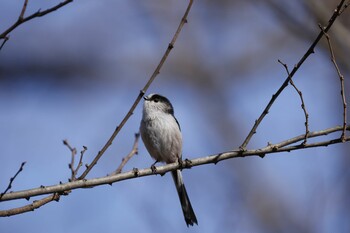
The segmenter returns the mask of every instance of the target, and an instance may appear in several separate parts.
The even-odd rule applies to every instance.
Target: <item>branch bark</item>
[[[95,187],[96,186],[109,184],[110,185],[114,183],[129,179],[134,179],[140,177],[160,174],[162,175],[168,172],[178,169],[188,169],[192,167],[213,163],[216,164],[221,161],[233,158],[252,156],[263,156],[280,152],[287,152],[315,147],[321,147],[339,143],[342,143],[342,139],[338,137],[334,139],[307,144],[292,145],[296,143],[304,140],[305,136],[306,135],[302,134],[296,137],[274,144],[269,144],[263,148],[252,150],[241,151],[240,149],[223,152],[190,160],[186,159],[181,163],[174,163],[156,167],[156,169],[149,168],[141,169],[134,169],[130,171],[114,175],[86,180],[87,179],[80,180],[49,186],[42,186],[38,188],[31,189],[4,194],[0,201],[8,201],[18,199],[28,199],[32,197],[47,194],[61,193],[69,192],[74,189]],[[319,137],[343,130],[343,126],[338,126],[333,128],[329,128],[324,130],[311,132],[309,134],[309,138]],[[5,211],[0,211],[0,216],[7,216]],[[344,140],[346,141],[350,141],[350,136]],[[348,126],[346,130],[350,131],[350,126]]]

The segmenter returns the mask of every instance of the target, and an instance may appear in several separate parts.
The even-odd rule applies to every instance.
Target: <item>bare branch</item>
[[[129,154],[125,157],[123,158],[121,163],[116,170],[112,173],[109,175],[113,175],[121,173],[123,168],[130,159],[136,154],[138,154],[138,143],[140,135],[139,133],[136,133],[134,143],[132,149]]]
[[[83,162],[83,157],[86,151],[87,151],[87,147],[85,146],[83,146],[83,150],[81,150],[80,155],[79,163],[78,163],[76,168],[75,171],[74,177],[76,178],[76,176],[79,170],[83,163],[82,160]]]
[[[66,145],[71,152],[71,161],[68,166],[71,172],[71,176],[70,181],[73,180],[75,180],[75,171],[74,166],[75,162],[75,158],[76,152],[77,154],[76,148],[71,147],[68,141],[65,139],[64,141],[63,139],[63,144]]]
[[[52,7],[42,11],[40,9],[36,12],[26,17],[24,17],[25,12],[27,7],[28,0],[24,0],[24,3],[21,12],[17,21],[11,26],[2,33],[0,35],[0,39],[3,39],[4,41],[1,46],[0,49],[1,50],[7,40],[9,39],[8,34],[22,24],[34,18],[41,17],[46,15],[52,12],[57,10],[62,7],[74,1],[72,0],[65,0]]]
[[[28,0],[24,0],[24,2],[19,18],[19,20],[23,20],[26,9],[27,8]]]
[[[84,146],[83,145],[83,149],[80,153],[80,157],[79,162],[75,168],[75,157],[77,153],[77,152],[76,148],[73,148],[66,139],[64,141],[63,139],[63,144],[66,145],[71,152],[71,161],[69,165],[68,164],[70,171],[71,169],[71,178],[68,180],[71,181],[76,180],[76,176],[80,167],[82,166],[82,162],[83,156],[88,147]]]
[[[215,164],[221,161],[234,158],[250,156],[259,156],[281,152],[289,152],[295,150],[308,149],[306,148],[328,146],[333,144],[342,143],[342,140],[338,138],[335,139],[308,144],[303,144],[293,145],[293,144],[304,140],[305,136],[304,134],[292,138],[275,144],[271,144],[263,148],[251,150],[242,151],[239,149],[220,153],[208,156],[201,157],[191,160],[185,159],[184,162],[165,165],[156,167],[156,169],[149,168],[143,169],[134,169],[130,171],[110,176],[86,180],[86,179],[69,182],[56,185],[42,187],[5,194],[0,201],[6,201],[31,197],[40,195],[56,193],[63,194],[68,194],[71,190],[75,189],[92,187],[119,182],[119,181],[158,174],[163,174],[180,168],[183,169],[187,169],[196,166],[213,163]],[[311,132],[309,134],[309,138],[314,138],[330,134],[335,132],[342,131],[342,126],[336,126],[338,127],[329,128],[324,130]],[[0,211],[0,217],[4,215],[5,212]],[[350,136],[344,140],[346,141],[350,141]],[[346,130],[350,130],[349,126]]]
[[[12,208],[14,209],[0,211],[0,216],[3,217],[7,217],[31,211],[33,211],[38,208],[53,201],[59,201],[60,195],[56,193],[55,194],[49,195],[49,196],[39,200],[33,201],[32,204],[27,205],[17,208]]]
[[[330,38],[329,34],[322,29],[324,28],[320,25],[319,25],[327,40],[328,45],[331,57],[331,60],[335,68],[339,78],[340,82],[340,86],[341,92],[340,90],[342,100],[343,108],[343,130],[342,132],[341,139],[344,141],[346,137],[347,117],[347,104],[345,94],[344,81],[344,77],[340,71],[338,64],[337,64]],[[349,3],[350,2],[346,3],[349,4]]]
[[[10,181],[7,187],[3,193],[0,193],[0,201],[3,196],[4,195],[12,188],[12,184],[13,182],[19,174],[19,173],[23,171],[24,166],[26,163],[27,162],[22,162],[22,163],[19,169],[11,179],[10,177]]]
[[[324,32],[328,32],[328,31],[331,27],[337,18],[342,12],[339,11],[344,8],[343,7],[345,0],[341,0],[330,19],[329,18],[328,24],[324,29],[324,30],[320,32],[316,38],[307,51],[295,66],[283,83],[280,88],[279,88],[275,94],[273,94],[271,99],[259,117],[255,122],[251,130],[244,141],[240,147],[242,151],[246,150],[246,148],[252,137],[255,134],[258,127],[264,118],[268,113],[271,107],[277,98],[288,85],[289,81],[294,75],[309,56],[313,53],[314,53],[314,49],[324,34]]]
[[[143,96],[153,81],[160,72],[160,70],[162,67],[174,45],[184,25],[187,21],[187,17],[191,8],[193,1],[194,0],[190,0],[186,10],[178,27],[172,39],[158,65],[150,78],[142,90],[141,90],[133,104],[121,122],[116,128],[112,135],[107,142],[98,153],[93,160],[87,167],[85,171],[83,173],[78,179],[84,179],[89,172],[94,167],[105,152],[112,143],[114,139],[119,133],[120,131],[133,113],[133,112]]]
[[[305,121],[304,126],[305,124],[305,136],[303,144],[306,144],[309,132],[309,123],[308,125],[309,114],[307,112],[305,103],[303,97],[302,92],[297,88],[292,79],[291,77],[289,81],[298,94],[300,98],[301,102],[301,107],[304,113]],[[290,77],[290,73],[287,65],[280,60],[278,60],[279,63],[283,65],[287,73],[288,77]]]

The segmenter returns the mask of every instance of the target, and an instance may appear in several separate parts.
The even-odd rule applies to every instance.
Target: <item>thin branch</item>
[[[71,161],[68,166],[71,172],[71,178],[68,180],[71,181],[76,180],[76,176],[78,172],[79,169],[82,165],[83,156],[88,147],[84,146],[83,145],[83,149],[80,153],[80,157],[79,162],[75,168],[75,157],[77,153],[77,152],[76,148],[73,148],[66,139],[64,141],[63,139],[63,144],[66,145],[71,152]]]
[[[83,150],[81,150],[80,154],[79,163],[78,163],[76,168],[75,171],[74,177],[76,178],[76,176],[80,168],[83,164],[83,157],[86,151],[87,151],[87,147],[85,146],[83,146]]]
[[[305,121],[304,126],[305,124],[305,137],[303,143],[304,144],[306,144],[309,132],[309,122],[308,124],[309,114],[307,112],[305,103],[303,97],[302,92],[297,88],[292,79],[291,77],[289,81],[298,94],[300,98],[301,102],[301,107],[304,113]],[[290,77],[290,73],[287,64],[284,63],[280,60],[278,60],[279,63],[283,65],[287,73],[288,77]]]
[[[20,207],[7,210],[0,211],[0,216],[3,217],[7,217],[15,215],[20,214],[31,211],[33,211],[38,208],[53,201],[59,201],[60,195],[56,193],[49,195],[49,196],[39,200],[33,201],[31,204]]]
[[[24,17],[25,12],[27,7],[28,0],[25,0],[20,14],[17,21],[11,26],[2,33],[0,35],[0,39],[2,39],[6,41],[9,37],[7,35],[19,26],[24,23],[34,18],[41,17],[46,15],[52,12],[57,10],[62,7],[74,1],[72,0],[66,0],[62,2],[61,2],[54,6],[43,11],[40,10],[40,9],[36,12],[26,17]],[[0,50],[1,50],[4,44],[4,41],[2,45],[0,48]]]
[[[314,49],[324,34],[322,30],[316,38],[307,51],[299,61],[294,67],[290,74],[285,80],[281,86],[273,96],[259,117],[255,122],[252,128],[249,133],[240,147],[242,151],[246,150],[246,148],[252,137],[255,134],[258,127],[264,118],[268,113],[271,107],[277,98],[288,85],[289,81],[294,75],[309,56],[313,53],[314,53]],[[330,19],[329,18],[328,24],[324,30],[326,33],[329,30],[341,12],[339,11],[344,8],[343,7],[345,0],[341,0]]]
[[[341,10],[340,8],[339,14],[340,14],[344,13],[342,12],[346,10],[346,9],[350,4],[350,0],[347,1],[347,2]]]
[[[126,164],[134,155],[138,154],[138,143],[140,135],[139,133],[136,133],[134,143],[132,149],[126,157],[122,158],[122,162],[121,163],[116,170],[112,173],[109,175],[115,175],[121,173],[123,168]]]
[[[23,20],[26,9],[27,8],[28,0],[24,0],[24,2],[19,18],[19,20]]]
[[[0,50],[2,49],[5,44],[9,39],[9,36],[7,36],[3,38],[3,42],[1,43]],[[0,37],[0,39],[1,39],[1,38]]]
[[[42,187],[5,194],[0,201],[6,201],[31,197],[41,195],[55,193],[62,193],[69,192],[74,189],[93,187],[101,185],[110,184],[124,180],[140,177],[166,173],[180,168],[183,169],[187,169],[196,166],[213,163],[215,164],[221,161],[233,158],[252,156],[260,156],[270,154],[274,154],[278,152],[287,152],[315,147],[328,146],[333,144],[342,143],[341,139],[337,138],[332,140],[322,141],[314,143],[293,145],[293,144],[304,140],[305,135],[303,134],[290,139],[286,140],[279,143],[273,144],[260,149],[242,151],[238,149],[238,150],[229,151],[202,157],[191,160],[186,159],[180,163],[174,163],[156,167],[156,169],[149,168],[143,169],[134,169],[130,171],[110,176],[86,180],[78,180],[57,185]],[[309,138],[319,137],[343,130],[341,125],[336,127],[309,133]],[[4,212],[0,211],[0,216],[8,216]],[[350,136],[344,140],[346,141],[350,141]],[[346,130],[350,130],[349,126]]]
[[[19,174],[19,173],[23,171],[24,166],[26,163],[27,162],[22,162],[22,163],[19,169],[11,179],[10,177],[10,181],[7,187],[3,193],[0,193],[0,201],[3,196],[4,195],[12,188],[12,184],[13,182]]]
[[[187,17],[193,3],[193,0],[190,0],[186,10],[178,27],[173,37],[164,54],[155,70],[150,78],[142,90],[141,90],[133,104],[121,122],[116,128],[112,135],[106,143],[98,153],[93,160],[89,165],[87,165],[86,169],[83,173],[78,179],[84,179],[93,167],[94,167],[105,152],[112,143],[114,139],[119,133],[120,131],[133,113],[133,112],[143,96],[146,92],[153,81],[160,72],[160,70],[162,67],[174,45],[185,23],[187,23]]]
[[[330,37],[328,33],[324,31],[322,26],[320,24],[319,26],[323,32],[327,40],[328,45],[331,57],[331,60],[335,68],[339,78],[340,82],[340,86],[341,92],[340,90],[342,100],[343,108],[343,129],[341,137],[342,140],[345,140],[346,136],[347,118],[347,104],[345,94],[344,81],[344,77],[339,68],[338,64],[337,64]]]
[[[71,176],[70,181],[75,180],[75,171],[74,166],[75,162],[75,158],[76,152],[77,154],[76,148],[71,147],[68,141],[65,139],[64,141],[63,139],[63,143],[71,152],[71,161],[68,166],[71,172]]]

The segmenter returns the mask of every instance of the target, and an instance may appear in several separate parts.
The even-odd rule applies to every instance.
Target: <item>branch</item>
[[[130,109],[121,122],[116,128],[112,135],[106,143],[98,153],[93,160],[90,165],[88,165],[86,169],[83,173],[78,179],[84,179],[91,170],[94,167],[105,152],[112,143],[114,139],[119,133],[120,131],[133,113],[133,112],[143,96],[153,81],[160,72],[160,71],[170,52],[173,48],[176,41],[185,23],[187,23],[187,17],[193,3],[193,0],[190,0],[186,10],[177,29],[175,33],[164,54],[155,70],[150,78],[146,84],[140,92],[136,98],[136,99]]]
[[[273,94],[271,99],[259,117],[255,122],[251,130],[244,141],[240,147],[242,151],[246,150],[246,148],[252,137],[255,134],[258,127],[264,118],[268,113],[271,107],[277,98],[288,85],[289,81],[290,80],[291,80],[294,75],[305,61],[313,52],[314,54],[314,49],[324,34],[324,32],[328,32],[328,31],[331,27],[339,15],[344,11],[345,7],[343,7],[345,0],[341,0],[330,19],[329,18],[328,24],[318,35],[307,51],[304,55],[294,67],[290,74],[288,76],[280,87],[275,94]]]
[[[306,144],[309,132],[309,123],[308,125],[309,114],[307,112],[305,103],[303,97],[302,92],[297,88],[292,79],[289,80],[289,81],[298,94],[301,101],[301,107],[304,113],[305,121],[304,126],[305,124],[305,136],[303,144]],[[278,60],[279,63],[283,65],[287,73],[288,77],[290,77],[290,73],[287,64],[284,63],[280,60]]]
[[[52,12],[57,10],[62,7],[74,1],[72,0],[66,0],[54,6],[43,11],[40,10],[40,9],[36,12],[26,17],[24,17],[25,12],[27,7],[28,1],[29,0],[24,0],[24,3],[20,14],[17,21],[15,23],[2,33],[0,35],[0,39],[3,39],[4,41],[0,47],[0,51],[1,50],[7,40],[9,39],[8,34],[22,24],[34,18],[36,18],[44,16]]]
[[[125,157],[123,158],[121,163],[116,170],[112,173],[109,175],[115,175],[121,173],[123,168],[130,159],[136,154],[138,154],[138,143],[140,135],[141,134],[137,133],[135,135],[135,140],[132,149],[129,154]]]
[[[339,78],[340,82],[340,86],[341,92],[340,90],[342,100],[343,108],[343,129],[341,137],[342,140],[345,140],[346,136],[347,118],[347,104],[345,94],[344,81],[344,77],[340,71],[340,70],[337,64],[330,38],[329,34],[322,29],[324,28],[320,25],[319,25],[327,40],[327,42],[329,49],[331,57],[331,60],[335,68]],[[345,9],[347,6],[344,7],[344,8]],[[346,3],[349,4],[349,3],[350,2]]]
[[[22,162],[22,163],[19,169],[11,179],[10,177],[10,181],[7,187],[3,193],[0,193],[0,201],[3,196],[4,195],[12,188],[12,184],[13,182],[19,174],[19,173],[23,171],[23,168],[26,163],[27,162]]]
[[[62,184],[36,188],[32,189],[9,193],[4,195],[0,200],[0,202],[31,197],[40,195],[56,193],[63,194],[75,189],[93,187],[101,185],[110,184],[129,179],[132,179],[140,177],[166,173],[178,169],[188,169],[192,167],[212,163],[216,164],[221,161],[233,158],[252,156],[263,156],[268,154],[272,154],[280,152],[287,152],[315,147],[320,147],[340,143],[342,143],[342,140],[338,138],[330,140],[317,142],[308,144],[304,144],[292,145],[296,143],[304,140],[305,135],[303,134],[275,144],[270,144],[264,148],[253,150],[248,150],[244,151],[238,150],[229,151],[202,157],[191,160],[186,159],[180,163],[174,163],[156,167],[156,169],[149,168],[143,169],[134,169],[130,171],[114,175],[86,180],[78,180]],[[336,126],[338,127],[329,128],[324,130],[311,132],[309,134],[309,138],[319,137],[340,131],[342,131],[342,126]],[[0,216],[5,216],[9,212],[4,211],[0,211]],[[346,141],[350,141],[350,136],[344,140]],[[349,126],[346,130],[350,130]]]
[[[71,152],[71,161],[68,166],[71,172],[71,177],[69,181],[76,180],[76,176],[78,172],[78,171],[82,165],[83,156],[87,149],[87,147],[85,146],[83,146],[83,150],[81,150],[80,154],[80,158],[78,163],[75,169],[75,155],[77,154],[77,150],[71,146],[67,140],[63,140],[63,144],[66,145]]]
[[[40,200],[34,201],[31,204],[27,205],[17,208],[12,208],[14,209],[0,211],[0,216],[3,217],[7,217],[31,211],[33,211],[38,208],[53,201],[59,201],[60,195],[56,193],[51,195]]]

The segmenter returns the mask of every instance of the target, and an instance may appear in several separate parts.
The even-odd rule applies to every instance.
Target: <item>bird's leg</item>
[[[181,171],[184,166],[184,164],[180,156],[178,159],[179,168]]]
[[[153,173],[156,173],[157,171],[156,166],[155,165],[160,161],[156,160],[151,166],[152,167],[150,167]]]

